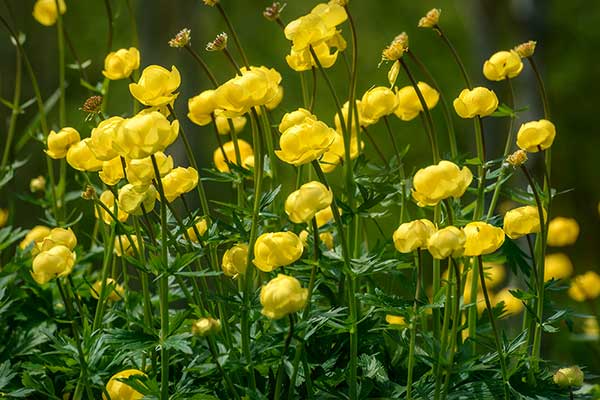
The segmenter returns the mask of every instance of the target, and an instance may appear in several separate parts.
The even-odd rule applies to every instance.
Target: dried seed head
[[[220,51],[226,48],[227,48],[228,39],[228,35],[224,32],[216,36],[216,38],[211,42],[207,43],[206,48],[207,51]]]
[[[88,185],[87,184],[85,191],[82,192],[81,197],[85,200],[92,200],[95,196],[96,193],[95,190],[92,186]]]
[[[264,11],[263,12],[263,16],[267,19],[271,21],[275,21],[280,18],[281,13],[286,6],[286,3],[282,4],[278,2],[274,2],[271,6],[266,7]]]
[[[98,114],[101,110],[101,109],[103,98],[103,97],[98,95],[96,96],[92,96],[87,99],[86,100],[81,108],[81,110],[87,113],[94,114]]]
[[[439,21],[439,18],[441,13],[441,9],[434,8],[429,11],[428,11],[426,15],[419,20],[418,27],[425,28],[431,28],[437,25]]]
[[[382,55],[382,61],[395,61],[401,58],[408,49],[409,40],[408,39],[408,35],[404,32],[399,35],[395,37],[393,41],[383,50]]]
[[[522,150],[517,150],[512,154],[507,157],[506,162],[512,166],[515,167],[519,167],[525,163],[528,159],[528,157],[526,151]]]
[[[536,45],[536,41],[530,40],[530,41],[517,45],[514,49],[519,55],[520,57],[525,58],[530,57],[534,54]]]
[[[191,39],[191,30],[187,28],[185,28],[178,32],[174,38],[170,39],[168,43],[170,47],[177,48],[181,48],[186,46],[190,43]]]

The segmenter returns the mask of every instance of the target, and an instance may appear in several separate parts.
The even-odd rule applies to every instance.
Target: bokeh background
[[[600,135],[597,130],[600,85],[598,57],[600,38],[600,2],[579,0],[424,0],[415,2],[395,0],[351,0],[351,8],[359,33],[358,95],[374,85],[387,85],[387,68],[378,68],[381,51],[395,35],[405,30],[410,36],[411,48],[430,68],[448,99],[453,99],[463,87],[457,67],[441,42],[432,31],[416,28],[417,20],[432,7],[442,8],[441,24],[463,58],[474,82],[495,89],[502,103],[507,97],[506,84],[486,81],[481,72],[483,61],[495,52],[531,39],[538,41],[535,57],[545,80],[557,136],[553,149],[553,186],[562,192],[554,201],[553,215],[574,217],[579,221],[581,232],[578,243],[566,249],[579,273],[592,269],[600,270],[600,153]],[[192,45],[212,67],[221,82],[233,76],[233,71],[221,53],[205,53],[204,45],[227,28],[215,10],[203,5],[201,0],[130,0],[138,27],[139,40],[133,37],[127,0],[110,0],[114,19],[114,35],[110,51],[134,45],[138,40],[143,64],[177,65],[182,75],[182,87],[175,107],[203,168],[209,167],[217,144],[210,127],[199,128],[185,118],[188,98],[210,87],[206,77],[187,53],[167,46],[168,40],[184,27],[192,29]],[[263,18],[262,11],[270,2],[259,0],[222,0],[253,64],[274,67],[283,74],[284,100],[273,116],[274,121],[302,104],[299,76],[286,65],[284,57],[289,50],[289,43],[277,25]],[[65,0],[68,8],[63,20],[79,60],[90,63],[86,70],[89,81],[93,86],[104,80],[101,72],[107,49],[108,25],[104,0]],[[39,25],[32,17],[33,0],[3,0],[0,11],[26,38],[24,45],[40,83],[43,97],[48,99],[58,88],[58,69],[56,29]],[[35,114],[35,106],[31,106],[19,117],[17,140],[19,150],[13,154],[14,159],[28,159],[27,163],[0,195],[0,207],[11,207],[11,222],[17,226],[31,227],[43,217],[43,211],[22,200],[28,192],[29,180],[45,172],[43,145],[35,129],[32,136],[23,135]],[[599,342],[576,342],[563,324],[561,332],[546,340],[545,354],[557,362],[577,362],[588,365],[590,372],[600,373]],[[409,171],[429,164],[428,144],[418,120],[408,123],[394,119],[393,127],[401,143],[412,145],[405,161]],[[68,69],[68,123],[87,137],[92,127],[79,109],[90,93],[81,83],[77,69]],[[528,107],[519,116],[518,124],[543,116],[534,78],[527,64],[523,73],[514,80],[518,107]],[[15,71],[15,48],[3,30],[0,39],[0,97],[12,101]],[[113,115],[131,113],[131,101],[125,81],[111,82],[107,112]],[[488,152],[495,158],[501,154],[506,132],[506,119],[485,119]],[[333,104],[324,84],[320,81],[316,111],[321,119],[333,125]],[[316,0],[289,0],[281,19],[287,22],[309,11]],[[472,123],[454,118],[461,148],[474,154]],[[0,144],[4,144],[11,110],[0,104]],[[211,198],[225,199],[231,196],[230,187],[209,182]],[[341,59],[332,70],[340,90],[347,84],[344,64]],[[372,129],[389,157],[392,153],[381,125]],[[438,105],[433,117],[445,145],[442,115]],[[33,98],[30,82],[24,74],[22,101]],[[170,150],[180,164],[184,162],[183,149],[176,146]],[[51,127],[57,130],[57,111],[54,107],[49,118]],[[368,142],[366,150],[367,157],[376,158]],[[69,190],[78,191],[82,185],[73,181]],[[67,63],[74,63],[73,53],[67,50]],[[241,137],[250,141],[249,126]],[[407,78],[400,76],[399,85],[408,85]],[[561,301],[567,298],[559,294],[554,300]],[[344,34],[348,40],[348,27],[344,26]],[[576,311],[589,312],[584,306]],[[385,228],[391,233],[392,223]],[[576,331],[580,323],[574,319]]]

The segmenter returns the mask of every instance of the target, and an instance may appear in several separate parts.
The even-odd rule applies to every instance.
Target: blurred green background
[[[535,57],[545,80],[557,134],[553,149],[553,185],[559,191],[571,190],[556,198],[552,214],[573,217],[580,221],[581,231],[579,242],[564,250],[572,257],[577,272],[600,268],[599,225],[600,177],[599,157],[600,137],[594,126],[598,115],[599,72],[597,51],[600,40],[600,3],[581,0],[485,0],[425,0],[414,2],[394,0],[351,0],[350,5],[359,33],[358,95],[374,85],[387,85],[387,67],[378,68],[381,51],[397,33],[405,31],[410,35],[411,48],[430,68],[448,99],[453,100],[463,87],[457,67],[434,31],[416,28],[417,20],[432,7],[442,8],[441,25],[462,56],[474,83],[494,89],[503,103],[506,99],[506,84],[486,81],[481,72],[483,61],[495,52],[531,39],[538,41]],[[227,28],[216,10],[203,5],[202,0],[130,0],[137,21],[142,64],[176,65],[182,73],[182,85],[175,109],[193,143],[202,168],[212,165],[212,154],[217,145],[211,128],[194,126],[186,117],[188,98],[211,86],[188,53],[167,46],[168,40],[184,27],[192,29],[192,45],[212,67],[221,82],[233,76],[233,71],[221,53],[205,53],[204,45]],[[233,22],[252,63],[276,68],[283,75],[284,101],[273,114],[274,123],[286,112],[302,105],[299,76],[284,63],[290,45],[278,25],[263,18],[262,9],[271,3],[264,1],[221,0]],[[39,25],[32,17],[33,0],[4,0],[0,12],[17,30],[26,34],[25,47],[41,86],[43,98],[48,98],[58,87],[57,29]],[[103,60],[107,52],[108,25],[104,0],[65,0],[68,8],[64,18],[66,28],[80,61],[91,61],[86,71],[92,86],[102,81]],[[46,173],[42,142],[22,137],[35,114],[35,105],[19,116],[16,142],[25,143],[12,159],[28,159],[27,165],[18,170],[16,177],[0,196],[0,207],[15,206],[10,218],[16,226],[31,227],[43,216],[43,211],[18,199],[27,192],[30,178]],[[412,145],[405,161],[409,171],[428,165],[430,159],[427,140],[417,119],[408,123],[393,118],[393,127],[403,145]],[[545,351],[556,361],[575,361],[585,363],[596,373],[600,372],[600,357],[591,357],[590,348],[599,356],[597,344],[565,342],[557,347],[558,341],[569,337],[564,329],[555,340],[549,341]],[[67,70],[68,125],[76,127],[85,138],[93,126],[84,121],[85,115],[79,108],[91,93],[79,84],[79,71]],[[524,71],[515,81],[517,107],[529,107],[519,117],[518,124],[543,116],[534,78],[527,63]],[[14,91],[15,49],[4,30],[0,42],[0,96],[10,102]],[[111,50],[133,46],[132,26],[126,0],[110,0],[114,21],[114,35]],[[126,81],[111,82],[107,112],[113,116],[132,112]],[[507,120],[487,118],[485,123],[488,152],[494,158],[501,154],[506,133]],[[316,115],[333,126],[333,102],[320,79]],[[455,118],[461,149],[474,156],[472,123]],[[285,23],[308,12],[318,1],[290,0],[282,16]],[[340,93],[345,92],[347,83],[345,68],[341,58],[331,70]],[[211,198],[229,198],[232,190],[223,184],[209,184]],[[11,110],[0,104],[1,138],[4,145]],[[447,149],[440,106],[433,110],[436,126],[446,153]],[[389,156],[392,152],[386,138],[383,126],[377,125],[371,129]],[[30,81],[24,74],[22,100],[33,98]],[[170,151],[181,164],[185,162],[179,141]],[[58,115],[55,107],[49,117],[51,128],[58,129]],[[397,84],[402,86],[409,83],[402,73]],[[375,155],[367,142],[366,155],[374,159]],[[69,189],[76,191],[83,186],[72,181]],[[67,50],[67,63],[74,63],[73,54]],[[249,126],[241,137],[250,141]],[[345,23],[343,33],[349,41],[348,27]],[[385,229],[390,232],[394,228],[391,222]],[[512,182],[524,186],[524,181]]]

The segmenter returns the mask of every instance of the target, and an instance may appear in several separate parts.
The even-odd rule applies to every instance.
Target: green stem
[[[455,260],[451,257],[451,263],[454,268],[456,279],[456,288],[454,306],[453,323],[450,336],[451,341],[449,349],[448,363],[448,367],[445,378],[443,393],[443,397],[445,398],[448,392],[454,357],[456,352],[458,327],[459,327],[461,323],[460,301],[461,297],[461,274],[458,266]]]
[[[467,88],[472,89],[472,85],[469,77],[465,67],[458,53],[452,43],[444,33],[439,25],[435,25],[433,28],[443,41],[450,51],[455,61],[459,67],[462,76],[467,87]]]
[[[3,169],[7,164],[12,151],[12,143],[16,129],[16,125],[20,110],[20,105],[22,74],[22,59],[20,51],[17,49],[15,56],[16,60],[15,71],[15,83],[13,101],[12,105],[13,107],[11,114],[8,131],[1,163],[0,164],[0,169]]]
[[[486,160],[486,155],[483,128],[481,117],[477,116],[475,118],[475,138],[477,150],[477,155],[480,161],[478,168],[478,190],[477,201],[473,216],[473,220],[480,220],[482,217],[485,204],[485,184],[487,171]]]
[[[113,34],[113,20],[112,9],[111,5],[110,0],[104,0],[105,7],[107,16],[108,27],[107,34],[107,48],[106,52],[108,53],[110,52],[112,48]]]
[[[444,311],[443,322],[441,332],[441,343],[437,362],[434,366],[435,385],[434,394],[434,400],[440,399],[442,385],[441,374],[443,363],[447,362],[446,355],[447,347],[449,338],[448,335],[448,325],[450,324],[451,308],[452,301],[451,294],[451,283],[454,278],[454,270],[450,268],[450,260],[448,260],[448,280],[446,284],[446,301],[444,307]]]
[[[114,241],[116,233],[116,223],[113,227],[108,243],[105,243],[102,271],[101,276],[101,286],[100,293],[98,293],[98,302],[96,306],[92,328],[93,332],[101,327],[108,294],[107,285],[107,280],[109,276],[111,260],[114,259],[113,251]]]
[[[281,396],[282,382],[285,368],[284,363],[286,354],[289,348],[291,341],[293,337],[294,327],[294,319],[292,314],[289,314],[289,330],[284,343],[284,347],[282,352],[281,361],[280,365],[278,369],[276,381],[275,386],[274,400],[279,400]]]
[[[418,261],[416,275],[416,283],[415,298],[413,304],[413,313],[410,328],[410,336],[408,362],[408,372],[406,390],[406,400],[412,400],[412,388],[415,359],[416,333],[418,327],[417,324],[418,319],[417,317],[418,305],[420,297],[422,268],[422,249],[416,250]]]
[[[234,28],[225,11],[219,2],[217,2],[216,7],[223,18],[227,26],[234,41],[236,47],[243,61],[243,64],[249,69],[250,64],[249,63],[245,53],[242,47],[238,36]]]
[[[375,140],[366,127],[362,127],[362,129],[365,134],[367,138],[373,146],[373,147],[384,165],[386,165],[389,169],[389,165],[383,152],[379,146],[377,144]]]
[[[134,47],[139,48],[139,40],[137,28],[137,24],[135,12],[134,8],[131,4],[132,0],[126,0],[128,10],[130,19],[131,34],[131,38],[133,46]]]
[[[219,363],[219,358],[217,349],[214,338],[210,335],[207,339],[209,346],[210,351],[214,361],[218,368],[226,384],[226,386],[230,393],[236,400],[240,398],[230,377],[228,373],[224,369],[220,362]]]
[[[218,87],[218,82],[214,75],[206,63],[192,47],[188,44],[183,47],[188,51],[188,52],[201,67],[209,79],[212,84],[214,88]]]

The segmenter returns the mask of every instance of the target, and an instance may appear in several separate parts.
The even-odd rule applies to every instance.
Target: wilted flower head
[[[266,7],[264,11],[263,12],[263,16],[267,19],[271,21],[275,21],[280,18],[281,13],[284,8],[285,8],[286,4],[286,3],[282,4],[278,2],[275,2],[271,5]]]
[[[395,61],[401,58],[408,49],[409,42],[407,34],[404,32],[399,35],[395,37],[393,41],[383,50],[382,55],[382,61]]]
[[[420,19],[418,23],[418,27],[425,28],[431,28],[437,25],[439,21],[439,18],[441,13],[441,9],[434,8],[429,11],[428,11],[426,15]]]
[[[516,51],[520,57],[525,58],[530,57],[534,54],[536,45],[536,41],[531,40],[529,41],[515,46],[514,51]]]
[[[208,43],[207,42],[206,49],[208,51],[220,51],[226,48],[227,48],[228,39],[228,35],[224,32],[223,32],[219,34],[218,34],[214,40]]]
[[[88,114],[85,119],[87,121],[91,120],[94,116],[100,113],[103,100],[103,96],[91,96],[85,101],[81,108],[81,110]]]
[[[186,46],[190,43],[191,39],[191,30],[187,28],[184,28],[179,32],[171,39],[170,39],[168,43],[170,47],[177,48],[181,48]]]
[[[512,166],[515,167],[519,167],[525,163],[528,159],[527,154],[527,152],[523,150],[517,150],[506,158],[506,162]]]

